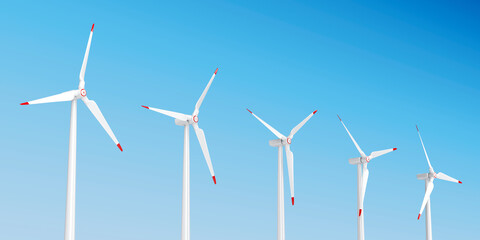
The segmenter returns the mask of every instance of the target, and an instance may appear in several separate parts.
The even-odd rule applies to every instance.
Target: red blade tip
[[[21,103],[20,105],[29,105],[29,103],[27,102],[23,102],[25,103]]]
[[[214,73],[215,74],[217,74],[218,68],[217,68]]]
[[[215,184],[216,184],[216,180],[215,176],[212,176],[214,183]]]
[[[251,111],[247,108],[246,110],[252,114],[253,114],[252,111]]]
[[[337,117],[338,117],[340,121],[342,121],[338,114],[337,113]]]
[[[462,184],[461,180],[460,182],[459,180],[458,183]]]
[[[91,32],[93,32],[94,26],[94,24],[92,24]]]
[[[361,216],[362,210],[363,209],[359,209],[359,216]]]
[[[119,142],[117,145],[117,146],[123,153],[123,150]]]
[[[290,198],[292,199],[292,207],[294,204],[294,197]]]
[[[393,151],[397,150],[397,148],[393,148]]]
[[[419,131],[418,126],[417,124],[416,127],[417,131]]]
[[[419,220],[421,216],[421,214],[418,214],[418,216],[417,220]]]
[[[312,113],[314,114],[318,111],[316,110]]]
[[[145,109],[149,109],[149,107],[147,106],[142,105],[142,107],[147,108]]]

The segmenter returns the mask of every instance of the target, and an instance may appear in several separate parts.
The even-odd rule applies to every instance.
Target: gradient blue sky
[[[334,1],[206,1],[173,2],[148,1],[84,1],[80,3],[24,1],[0,3],[0,20],[2,29],[0,67],[1,106],[0,131],[0,239],[29,239],[46,240],[63,239],[70,104],[60,103],[23,107],[19,103],[76,88],[91,23],[96,24],[86,75],[86,87],[89,97],[97,102],[124,149],[121,153],[83,104],[78,109],[77,200],[77,239],[180,239],[183,130],[169,118],[139,107],[144,105],[190,113],[215,68],[221,68],[201,108],[200,124],[206,133],[218,184],[213,184],[196,139],[191,133],[191,237],[197,240],[276,239],[276,186],[277,150],[267,144],[274,136],[246,111],[246,106],[285,135],[315,108],[319,111],[296,136],[294,141],[296,206],[286,205],[286,239],[356,239],[356,168],[346,160],[359,155],[335,115],[339,113],[365,152],[395,147],[400,150],[372,161],[365,203],[366,239],[425,239],[424,219],[416,220],[425,185],[414,176],[427,171],[427,164],[414,126],[418,123],[434,168],[462,180],[463,185],[437,181],[432,197],[434,239],[476,239],[480,199],[478,169],[480,71],[479,4],[474,1],[463,1],[461,5],[448,1]],[[286,181],[286,204],[290,197]]]

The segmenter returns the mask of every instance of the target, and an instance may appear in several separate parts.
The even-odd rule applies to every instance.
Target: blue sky
[[[86,87],[89,98],[97,102],[124,149],[121,153],[83,104],[79,103],[77,153],[77,239],[179,239],[180,229],[183,129],[175,125],[172,119],[144,109],[143,105],[190,113],[213,71],[219,66],[219,72],[202,106],[199,125],[205,130],[218,184],[213,184],[196,138],[191,134],[191,239],[276,239],[276,150],[267,144],[274,136],[246,111],[246,106],[285,135],[314,109],[319,111],[296,136],[292,149],[295,155],[295,206],[286,205],[286,238],[291,239],[354,239],[356,235],[356,169],[347,159],[359,156],[335,115],[339,113],[365,153],[397,146],[398,151],[377,159],[369,165],[370,175],[365,202],[365,234],[368,239],[424,239],[424,219],[416,220],[424,192],[424,184],[414,176],[427,171],[427,164],[414,125],[419,124],[434,169],[464,181],[463,185],[436,180],[432,198],[433,234],[436,239],[476,239],[480,199],[477,156],[479,127],[480,60],[478,3],[469,1],[458,4],[448,1],[363,1],[324,1],[201,1],[165,2],[83,1],[79,3],[23,1],[0,3],[0,20],[2,28],[0,67],[2,97],[0,183],[0,239],[63,239],[70,103],[60,103],[22,107],[20,103],[76,88],[91,24],[96,23],[86,75]],[[286,180],[286,204],[290,197]]]

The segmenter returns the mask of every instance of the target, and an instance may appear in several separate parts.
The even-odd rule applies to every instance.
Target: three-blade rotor
[[[77,90],[73,90],[65,92],[51,96],[27,102],[21,103],[21,105],[27,105],[48,103],[57,102],[73,101],[74,100],[81,99],[86,105],[91,112],[120,150],[123,151],[123,150],[110,127],[105,119],[98,106],[93,100],[89,100],[86,96],[86,90],[84,89],[85,83],[84,78],[88,59],[93,33],[94,25],[93,23],[90,34],[84,58],[79,76],[79,86]]]
[[[195,132],[203,153],[205,159],[213,180],[216,185],[216,179],[213,168],[205,136],[204,131],[200,128],[198,124],[199,120],[198,116],[201,105],[219,69],[217,68],[208,83],[206,87],[202,93],[196,104],[192,115],[188,115],[176,112],[145,106],[142,105],[142,107],[171,117],[175,119],[179,120],[189,125],[193,125]]]
[[[418,135],[422,145],[427,161],[429,168],[429,173],[425,174],[420,174],[416,177],[423,180],[425,179],[427,181],[425,193],[419,213],[417,219],[419,220],[427,203],[430,201],[430,197],[432,192],[434,188],[434,182],[433,184],[434,179],[439,179],[443,180],[462,184],[462,182],[443,173],[442,172],[436,173],[435,172],[431,164],[425,147],[420,133],[419,130],[418,126],[416,126]]]
[[[349,162],[352,164],[362,164],[362,175],[361,180],[362,182],[360,207],[359,212],[359,216],[361,216],[363,208],[363,206],[366,190],[368,180],[369,176],[369,171],[367,167],[368,163],[373,159],[375,158],[391,152],[397,150],[397,148],[392,148],[373,152],[368,156],[364,153],[344,123],[341,118],[337,115],[338,118],[347,132],[359,153],[360,153],[361,157],[357,158],[350,159]]]
[[[287,158],[287,166],[289,178],[290,189],[291,193],[292,205],[294,205],[294,158],[293,153],[290,148],[290,144],[292,143],[292,138],[306,123],[317,111],[317,110],[314,111],[305,118],[305,119],[292,129],[288,137],[284,136],[279,132],[248,109],[246,110],[249,112],[256,118],[276,136],[279,138],[283,146],[285,146],[285,150]]]

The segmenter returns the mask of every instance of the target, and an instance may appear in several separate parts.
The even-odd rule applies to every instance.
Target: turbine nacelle
[[[424,173],[422,174],[417,174],[417,176],[416,176],[418,180],[424,180],[428,178],[429,178],[430,173]]]
[[[291,138],[279,138],[281,139],[277,139],[271,140],[269,141],[269,145],[273,147],[278,147],[283,146],[290,145],[292,142]]]
[[[81,99],[87,96],[87,93],[85,89],[81,89],[77,90],[73,90],[71,91],[73,94],[73,98],[76,99]]]
[[[190,125],[195,124],[199,122],[199,119],[197,115],[193,115],[195,116],[188,116],[187,115],[186,120],[184,120],[176,118],[175,120],[175,124],[181,126]]]
[[[369,163],[371,159],[371,158],[367,156],[368,157],[362,157],[352,158],[348,160],[350,164],[355,165],[366,163]]]
[[[417,179],[422,180],[429,179],[433,179],[437,178],[437,174],[434,172],[428,172],[430,173],[418,174],[417,175]]]

